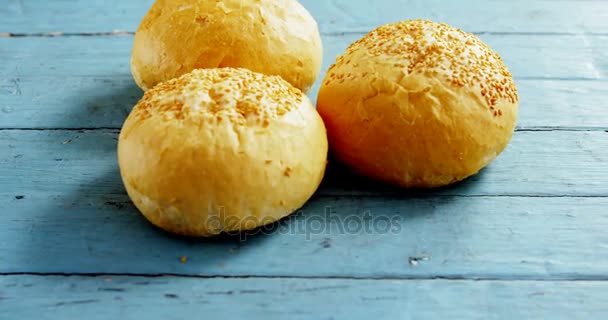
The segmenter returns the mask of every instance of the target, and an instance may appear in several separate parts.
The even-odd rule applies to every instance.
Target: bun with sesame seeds
[[[359,173],[405,187],[420,188],[440,187],[462,180],[476,173],[496,158],[508,145],[515,128],[518,111],[518,93],[512,77],[501,58],[477,37],[447,25],[427,21],[415,20],[390,24],[377,28],[350,46],[329,70],[319,93],[317,107],[327,127],[331,152],[339,160],[349,165]]]
[[[131,61],[131,69],[135,82],[144,90],[148,90],[157,84],[174,78],[198,68],[238,67],[269,75],[279,75],[298,89],[307,92],[318,77],[322,61],[322,45],[317,23],[307,10],[297,0],[157,0],[143,19],[135,35]]]
[[[283,218],[303,205],[317,189],[323,177],[326,165],[328,145],[324,124],[310,101],[305,95],[278,76],[267,76],[244,69],[223,68],[219,69],[201,69],[163,83],[148,91],[135,107],[121,130],[118,146],[118,156],[120,171],[126,190],[136,206],[152,223],[170,232],[190,236],[210,236],[225,232],[248,230]]]

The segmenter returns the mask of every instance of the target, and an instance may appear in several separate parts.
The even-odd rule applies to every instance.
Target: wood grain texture
[[[521,98],[521,115],[517,132],[508,150],[486,170],[461,184],[440,190],[407,192],[360,178],[332,162],[324,183],[313,199],[295,214],[254,234],[248,233],[205,240],[177,238],[152,227],[133,207],[121,184],[116,161],[116,140],[119,127],[142,93],[130,78],[129,63],[133,32],[153,0],[4,0],[0,6],[0,235],[0,319],[181,319],[190,317],[242,319],[420,319],[608,319],[608,91],[608,1],[494,0],[385,0],[301,0],[318,21],[323,34],[326,69],[347,45],[380,24],[410,18],[426,18],[446,22],[477,34],[503,56],[518,82]],[[50,274],[78,274],[87,276],[56,277]],[[309,94],[315,98],[318,86]]]
[[[483,32],[588,33],[608,33],[608,22],[603,17],[608,16],[608,4],[603,1],[585,1],[584,5],[575,0],[558,1],[538,0],[531,1],[519,0],[506,1],[502,0],[487,1],[481,0],[446,1],[440,0],[404,0],[378,1],[371,7],[368,0],[302,0],[303,5],[316,17],[322,31],[327,33],[336,32],[366,31],[378,25],[399,20],[421,18],[447,22],[470,31]],[[108,32],[114,30],[135,30],[154,0],[125,1],[119,0],[76,0],[44,1],[6,0],[0,7],[0,32],[27,33],[61,32],[74,33],[83,33]]]
[[[608,196],[608,171],[606,165],[608,158],[608,133],[603,131],[593,132],[573,132],[563,131],[529,132],[516,132],[509,148],[492,164],[478,175],[458,185],[443,189],[430,191],[426,194],[463,196],[480,195],[493,196],[497,195],[528,196]],[[121,182],[115,175],[117,166],[116,155],[117,131],[40,131],[2,130],[0,136],[0,193],[22,190],[21,192],[57,192],[72,191],[75,187],[86,186],[95,176],[103,179],[103,184],[89,186],[86,190],[103,193],[123,192]],[[318,194],[323,196],[386,195],[406,195],[405,191],[380,185],[355,176],[337,165],[332,165]],[[113,173],[108,179],[101,178],[107,173]]]
[[[0,73],[4,78],[49,76],[58,77],[83,77],[124,75],[130,73],[130,57],[133,38],[130,34],[121,36],[65,37],[46,37],[0,38],[0,59],[5,62],[0,65]],[[608,36],[586,35],[539,35],[486,34],[479,36],[500,54],[517,79],[587,79],[591,80],[604,79],[608,73],[608,56],[602,52],[608,51]],[[328,35],[323,37],[325,50],[324,55],[324,70],[353,42],[361,38],[363,34],[351,33],[342,35]]]
[[[87,319],[142,319],[183,319],[199,315],[206,319],[441,319],[605,319],[608,314],[608,300],[605,294],[608,284],[604,282],[464,281],[401,281],[291,279],[201,279],[166,277],[158,278],[124,277],[54,277],[13,276],[0,278],[0,290],[1,294],[0,313],[8,315],[15,319],[80,319],[84,313]]]
[[[608,158],[608,132],[518,132],[509,152],[482,174],[462,184],[443,190],[410,194],[349,176],[334,167],[316,196],[299,213],[277,225],[268,234],[252,237],[245,243],[234,237],[204,241],[177,239],[153,228],[133,208],[120,181],[115,159],[116,131],[42,131],[0,130],[0,206],[3,210],[0,226],[0,272],[161,274],[168,273],[195,275],[403,277],[453,277],[503,279],[605,279],[608,268],[608,196],[608,173],[605,165]],[[388,230],[387,220],[397,219]],[[182,256],[188,257],[188,263],[179,263]],[[363,229],[369,221],[375,229]]]
[[[59,80],[55,76],[0,79],[0,128],[85,128],[89,129],[100,128],[120,128],[132,108],[141,97],[142,93],[133,81],[130,75],[125,73],[114,76],[66,77]],[[521,101],[518,129],[536,129],[551,128],[601,130],[608,130],[608,82],[598,81],[577,81],[525,80],[517,81]],[[310,93],[311,99],[316,100],[317,87]]]
[[[0,50],[0,60],[5,61],[0,67],[0,128],[119,128],[130,110],[142,94],[132,81],[129,69],[129,61],[132,36],[111,36],[104,37],[14,38],[0,39],[0,44],[9,50]],[[608,71],[608,56],[601,52],[608,52],[608,37],[588,36],[552,36],[484,35],[485,39],[501,52],[518,80],[521,98],[520,128],[552,127],[605,129],[608,125],[605,120],[608,112],[606,99],[608,87],[603,80]],[[346,47],[361,35],[350,34],[346,35],[325,36],[325,70]],[[318,83],[309,94],[316,101]],[[575,50],[570,48],[572,42],[576,44]],[[44,50],[45,55],[39,55]]]
[[[369,197],[346,198],[316,197],[299,212],[281,222],[252,234],[204,240],[176,238],[153,227],[136,211],[125,195],[88,192],[75,187],[74,193],[20,193],[2,196],[0,204],[4,210],[0,233],[0,273],[131,274],[144,275],[169,274],[215,276],[250,276],[392,278],[417,278],[426,279],[439,277],[465,279],[605,280],[608,266],[608,214],[605,209],[608,205],[608,198],[460,197]],[[90,184],[105,184],[104,177],[92,177]],[[180,257],[188,257],[184,264]]]

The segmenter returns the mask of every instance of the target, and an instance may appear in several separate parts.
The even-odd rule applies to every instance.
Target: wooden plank
[[[11,38],[0,39],[0,45],[9,49],[0,51],[0,60],[5,61],[0,67],[0,128],[118,128],[141,95],[141,91],[132,82],[129,70],[129,59],[132,36],[114,36],[110,37]],[[520,126],[526,128],[563,126],[573,128],[605,128],[607,88],[604,82],[578,81],[582,79],[603,79],[608,72],[608,56],[600,52],[608,52],[608,41],[600,41],[607,37],[571,36],[538,36],[534,37],[486,35],[487,40],[501,51],[519,81],[522,108]],[[343,36],[325,36],[325,70],[335,57],[352,41],[360,36],[351,34]],[[539,54],[546,56],[544,62],[538,63],[534,61]],[[309,94],[315,100],[318,84]],[[568,55],[560,54],[567,51]]]
[[[503,1],[465,0],[461,1],[425,0],[405,0],[377,1],[372,6],[368,0],[302,0],[303,5],[309,9],[318,22],[323,32],[367,31],[381,24],[404,19],[423,18],[447,22],[470,31],[485,32],[519,32],[564,33],[585,32],[608,33],[608,21],[602,18],[608,15],[608,5],[602,1],[549,1],[543,0],[527,1],[523,0]],[[7,4],[0,5],[0,32],[27,33],[62,32],[74,33],[91,32],[106,32],[114,30],[127,30],[134,31],[154,0],[123,1],[119,0],[78,0],[38,1],[8,0]]]
[[[133,37],[129,35],[116,36],[70,37],[46,37],[0,38],[0,58],[4,63],[0,65],[0,73],[4,79],[47,76],[58,77],[83,77],[128,75],[130,71],[130,59]],[[608,73],[608,56],[602,53],[608,51],[608,36],[572,35],[506,35],[487,34],[479,36],[502,55],[508,67],[517,78],[568,79],[604,79]],[[325,59],[324,70],[346,49],[349,44],[359,39],[362,34],[324,35]]]
[[[71,0],[37,1],[7,0],[7,4],[0,5],[0,32],[25,33],[66,32],[73,33],[96,32],[106,32],[116,30],[129,30],[134,31],[154,0],[123,1],[119,0]]]
[[[366,32],[379,25],[400,20],[421,18],[448,23],[470,32],[517,33],[608,33],[608,22],[600,17],[608,15],[608,3],[601,1],[568,1],[536,0],[532,1],[518,0],[495,0],[491,1],[477,0],[459,1],[427,0],[401,0],[377,1],[372,4],[366,0],[331,0],[327,5],[325,1],[303,0],[303,2],[319,22],[322,30],[330,32],[355,31]]]
[[[144,93],[136,86],[129,73],[114,76],[77,77],[35,77],[0,79],[0,128],[120,128],[133,107]],[[574,117],[580,120],[581,117]]]
[[[146,319],[184,319],[200,313],[207,319],[375,319],[569,319],[605,319],[608,314],[608,283],[604,282],[472,281],[454,281],[438,280],[420,281],[325,279],[203,279],[166,277],[154,278],[127,277],[59,277],[11,276],[0,278],[0,291],[3,299],[0,305],[0,312],[16,319],[80,319],[84,313],[87,319],[141,319],[144,314]]]
[[[591,132],[572,132],[564,131],[530,132],[516,132],[509,148],[492,164],[478,175],[460,184],[444,189],[418,193],[422,195],[489,196],[502,195],[517,196],[521,195],[550,196],[608,196],[608,172],[606,168],[608,161],[608,133],[603,131]],[[116,174],[116,131],[37,131],[5,130],[0,132],[0,180],[2,192],[17,190],[24,192],[73,192],[75,187],[88,184],[92,177],[98,177],[103,183],[93,185],[86,190],[104,193],[122,192],[122,185]],[[405,195],[403,191],[373,183],[357,177],[334,164],[328,172],[327,178],[319,191],[320,195]]]
[[[131,109],[141,97],[142,92],[134,83],[128,73],[115,76],[69,77],[59,79],[55,77],[36,77],[0,79],[0,128],[120,128]],[[550,128],[591,129],[607,130],[608,124],[605,120],[608,116],[608,83],[601,81],[571,81],[533,80],[518,80],[521,102],[518,126],[521,129]],[[316,101],[317,86],[309,95]]]
[[[537,196],[566,195],[595,196],[606,196],[608,192],[608,172],[605,168],[608,161],[608,132],[583,132],[549,131],[547,132],[517,132],[506,151],[495,161],[477,175],[459,184],[434,192],[445,195],[514,195]],[[329,195],[356,195],[391,194],[404,195],[403,191],[360,178],[338,166],[333,166],[327,174],[327,183],[320,192]],[[414,194],[426,194],[422,191]]]
[[[0,221],[0,273],[134,274],[141,275],[171,274],[213,276],[347,277],[366,278],[429,278],[570,280],[575,279],[606,280],[608,267],[608,236],[605,231],[608,226],[608,198],[467,197],[438,197],[418,198],[404,197],[340,198],[316,197],[298,213],[258,233],[204,240],[176,238],[154,228],[134,209],[125,195],[92,191],[95,185],[103,185],[110,178],[93,176],[87,186],[74,185],[73,192],[42,193],[16,189],[16,195],[2,195],[0,202],[3,212]],[[187,257],[187,262],[181,262],[180,257]]]
[[[608,192],[606,132],[519,132],[510,152],[484,174],[463,184],[441,191],[411,194],[376,186],[372,183],[346,177],[346,182],[331,172],[318,194],[299,213],[274,226],[273,232],[253,237],[242,243],[237,236],[206,241],[188,240],[171,237],[149,225],[133,208],[121,184],[115,161],[115,133],[99,131],[90,132],[38,131],[0,131],[0,225],[0,272],[165,274],[251,276],[408,277],[450,277],[508,279],[518,278],[541,279],[604,278],[608,269],[608,211]],[[560,195],[578,193],[586,197],[564,197]],[[179,261],[181,256],[189,257],[187,264]],[[496,196],[521,193],[522,197]],[[365,194],[369,196],[336,196]]]

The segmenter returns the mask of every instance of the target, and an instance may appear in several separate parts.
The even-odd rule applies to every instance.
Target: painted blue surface
[[[9,128],[119,128],[129,111],[142,94],[133,82],[129,70],[129,65],[132,35],[94,37],[42,37],[0,38],[0,82],[0,98],[3,102],[0,106],[0,127]],[[607,92],[608,58],[601,57],[602,52],[608,52],[608,36],[548,35],[499,35],[490,34],[481,36],[504,56],[505,61],[517,78],[522,100],[520,127],[530,128],[547,127],[608,128],[605,118],[608,112],[603,103]],[[323,36],[325,52],[324,70],[351,42],[363,35],[357,33],[340,36]],[[317,85],[309,95],[316,101]]]
[[[237,236],[208,240],[180,239],[155,229],[131,206],[118,177],[115,148],[118,129],[141,94],[128,73],[132,34],[153,0],[60,0],[54,1],[6,0],[0,7],[0,292],[0,319],[128,319],[181,319],[198,315],[210,318],[298,319],[443,318],[482,319],[607,319],[608,313],[608,46],[608,1],[497,1],[386,0],[374,2],[363,0],[306,0],[302,2],[318,20],[323,35],[325,51],[324,69],[350,43],[377,25],[401,19],[426,18],[444,21],[478,34],[501,54],[517,79],[521,95],[521,119],[512,143],[499,159],[479,175],[451,188],[426,192],[407,192],[358,178],[333,163],[320,190],[300,213],[243,242]],[[390,232],[380,225],[370,229],[346,230],[340,222],[350,217],[358,222],[393,218]],[[326,227],[322,230],[310,230],[312,220]]]
[[[473,0],[455,1],[433,0],[382,0],[370,5],[370,0],[302,0],[301,2],[316,18],[323,32],[364,32],[380,24],[396,20],[418,18],[440,20],[473,32],[516,33],[608,33],[608,22],[605,18],[608,14],[608,9],[603,1],[586,1],[581,5],[581,0]],[[63,0],[47,1],[25,0],[5,0],[0,8],[0,32],[26,33],[24,34],[56,32],[77,33],[111,32],[115,30],[134,31],[147,10],[155,0]]]
[[[608,289],[608,283],[595,281],[560,281],[552,282],[530,281],[401,280],[309,279],[278,279],[260,278],[238,279],[209,279],[162,277],[58,277],[17,276],[0,278],[0,288],[11,290],[3,296],[6,314],[36,319],[81,319],[85,313],[87,319],[182,319],[186,318],[225,319],[478,319],[604,319],[608,304],[605,293]]]

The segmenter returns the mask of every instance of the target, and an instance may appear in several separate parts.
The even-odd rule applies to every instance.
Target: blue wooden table
[[[426,18],[449,23],[479,35],[502,55],[517,80],[521,97],[521,113],[517,131],[506,153],[479,175],[451,188],[426,192],[408,192],[372,183],[333,165],[319,191],[300,213],[258,236],[197,240],[176,238],[154,228],[133,208],[119,180],[115,149],[120,125],[142,94],[130,78],[129,63],[133,32],[153,0],[1,0],[0,9],[0,319],[245,319],[417,319],[421,318],[526,319],[608,319],[608,1],[540,0],[481,1],[405,0],[303,0],[318,21],[325,41],[325,69],[348,44],[379,24],[411,18]],[[370,229],[344,228],[349,217],[357,222],[389,216],[391,229],[379,224]]]

